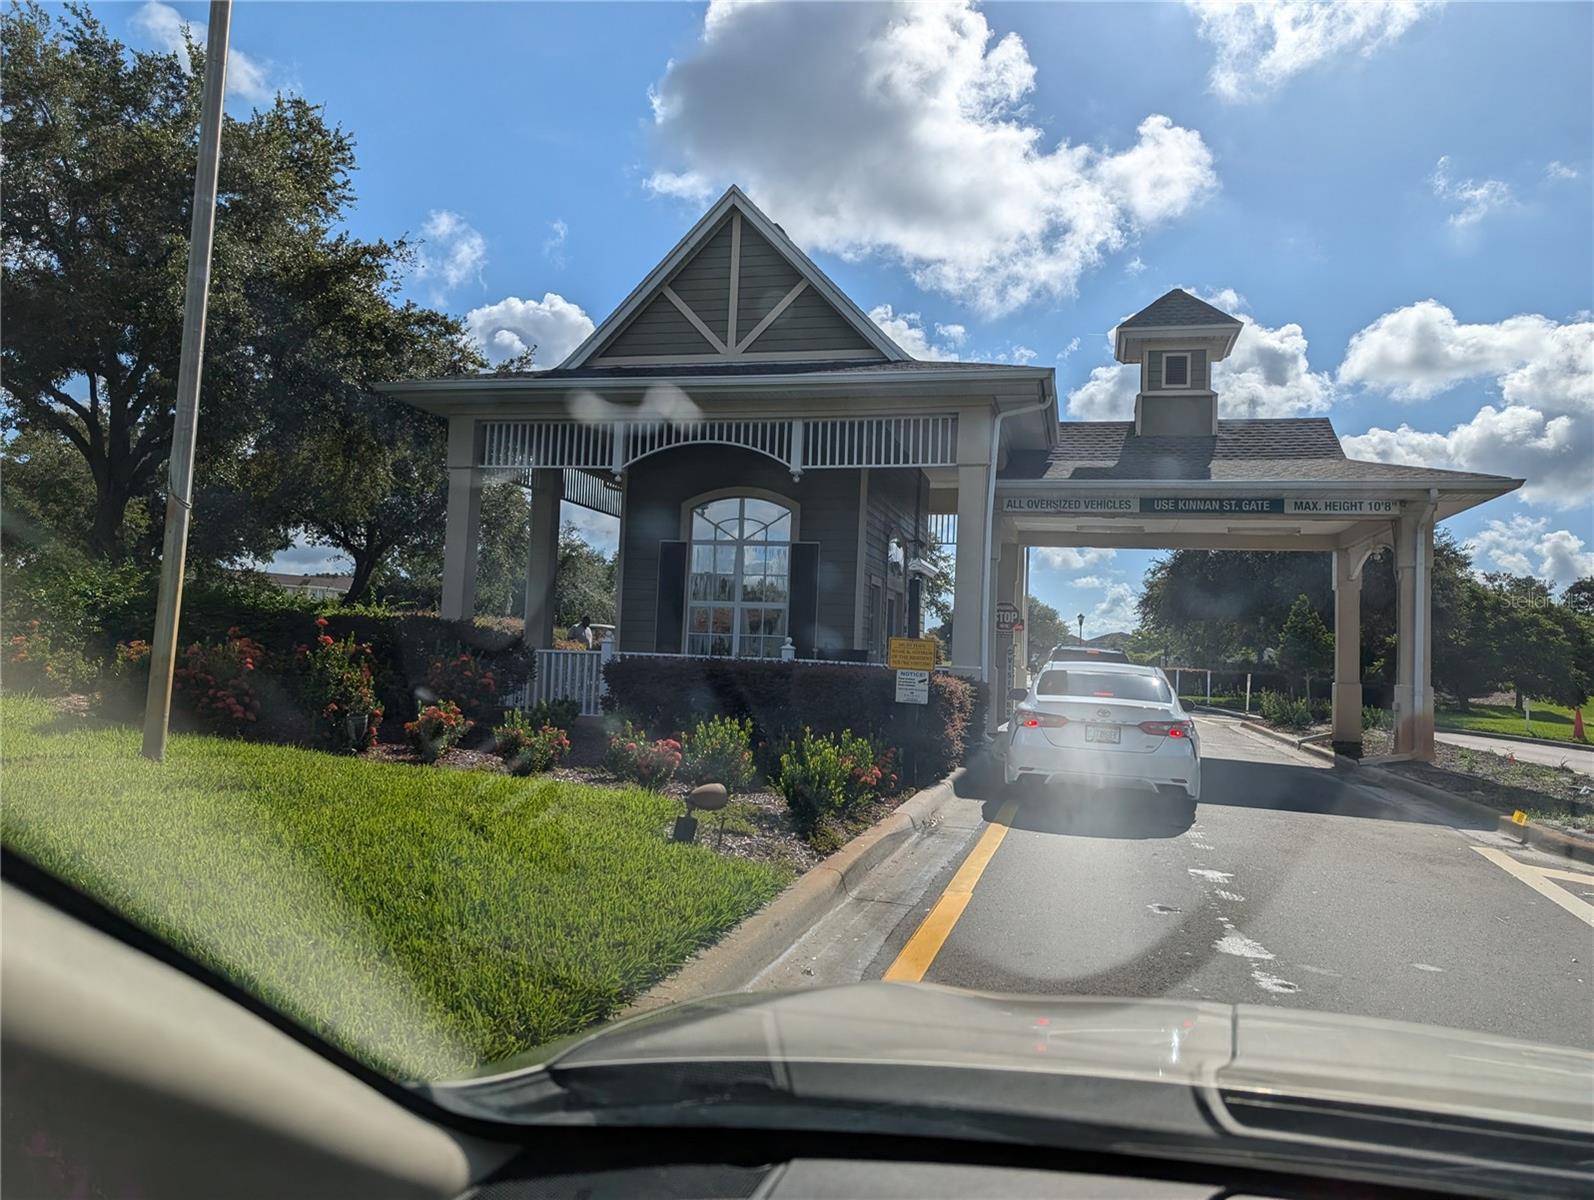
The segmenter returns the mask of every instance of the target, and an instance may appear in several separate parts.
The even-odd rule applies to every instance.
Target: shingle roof
[[[1200,326],[1215,324],[1229,326],[1240,324],[1238,319],[1180,289],[1173,289],[1134,315],[1119,324],[1118,329]]]
[[[1379,482],[1429,480],[1454,483],[1470,481],[1501,483],[1503,477],[1347,459],[1328,418],[1278,418],[1246,420],[1220,420],[1217,436],[1135,436],[1132,422],[1062,422],[1056,446],[1050,451],[1015,451],[998,477],[1004,482],[1039,480],[1216,480],[1220,481],[1365,480]]]
[[[661,363],[618,366],[587,366],[460,377],[467,382],[471,379],[616,379],[689,376],[745,376],[837,373],[883,375],[903,372],[942,371],[952,374],[974,370],[1024,372],[1033,376],[1037,368],[979,362],[913,360],[834,360],[700,362],[688,364]]]

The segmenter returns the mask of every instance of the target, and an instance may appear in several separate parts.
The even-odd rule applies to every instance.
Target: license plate
[[[1087,743],[1102,743],[1119,744],[1121,739],[1121,732],[1119,727],[1115,725],[1101,725],[1087,724],[1085,732],[1085,739]]]

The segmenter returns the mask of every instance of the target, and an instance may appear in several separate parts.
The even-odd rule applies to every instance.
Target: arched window
[[[691,542],[686,619],[686,652],[695,655],[777,658],[788,632],[792,511],[772,500],[754,497],[721,497],[694,507],[691,517]]]

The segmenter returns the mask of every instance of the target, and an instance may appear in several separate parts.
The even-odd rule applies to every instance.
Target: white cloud
[[[543,255],[561,266],[565,264],[565,257],[563,251],[568,235],[568,225],[561,219],[557,219],[550,223],[551,234],[544,242],[542,247]]]
[[[1131,631],[1138,627],[1137,593],[1131,585],[1119,582],[1110,584],[1103,599],[1093,608],[1087,617],[1086,626],[1090,636],[1100,636],[1105,633]]]
[[[174,8],[157,0],[148,0],[129,18],[132,27],[165,53],[187,53],[183,31],[186,26],[197,45],[203,50],[207,33],[206,23],[188,21]],[[267,103],[282,88],[272,83],[268,66],[229,44],[227,59],[227,93],[252,103]]]
[[[1326,59],[1352,51],[1369,58],[1376,50],[1397,38],[1439,4],[1432,0],[1360,0],[1356,3],[1321,2],[1307,3],[1296,0],[1185,0],[1197,17],[1199,34],[1214,46],[1217,55],[1210,76],[1211,91],[1229,101],[1256,99],[1272,91],[1292,77]]]
[[[1040,561],[1043,567],[1059,570],[1078,570],[1105,562],[1115,557],[1117,551],[1110,548],[1034,547],[1031,554]]]
[[[1465,382],[1487,382],[1498,388],[1502,404],[1484,404],[1473,417],[1442,432],[1418,430],[1405,423],[1394,429],[1376,427],[1342,441],[1351,457],[1506,475],[1526,480],[1520,498],[1562,510],[1587,505],[1594,497],[1594,318],[1564,324],[1536,314],[1516,315],[1492,324],[1460,324],[1449,308],[1430,298],[1385,314],[1353,336],[1337,374],[1340,384],[1363,384],[1400,401],[1424,401]]]
[[[1456,181],[1450,177],[1450,156],[1440,156],[1429,180],[1435,197],[1460,206],[1446,218],[1452,229],[1462,231],[1476,225],[1491,213],[1513,206],[1515,201],[1509,185],[1502,181],[1493,179]]]
[[[1056,357],[1057,361],[1066,361],[1073,353],[1079,349],[1082,340],[1076,335],[1070,341],[1066,347]]]
[[[874,255],[906,264],[918,285],[966,301],[988,316],[1009,312],[1033,300],[1072,294],[1082,274],[1127,245],[1142,228],[1182,216],[1217,185],[1210,152],[1200,135],[1156,114],[1142,120],[1135,144],[1120,150],[1049,141],[1024,108],[1037,72],[1017,34],[995,38],[984,15],[965,1],[946,4],[753,5],[720,1],[708,8],[701,40],[688,56],[673,61],[651,94],[661,169],[647,181],[651,191],[700,201],[718,187],[738,181],[803,245],[855,259]]]
[[[1448,307],[1429,298],[1385,314],[1352,336],[1337,376],[1340,383],[1362,383],[1386,392],[1398,401],[1424,401],[1470,379],[1495,378],[1509,404],[1530,404],[1553,413],[1577,412],[1594,415],[1594,319],[1562,324],[1539,314],[1516,315],[1495,323],[1462,324]]]
[[[414,273],[415,279],[430,283],[435,303],[443,303],[448,294],[473,277],[480,281],[482,269],[486,262],[486,239],[457,213],[446,210],[432,210],[422,228],[423,244],[418,248]]]
[[[529,347],[536,346],[535,361],[538,367],[555,367],[594,331],[594,323],[581,307],[550,291],[539,301],[510,296],[496,303],[471,310],[464,319],[467,329],[490,359],[501,361],[521,354]]]
[[[967,335],[966,327],[961,324],[948,324],[936,323],[935,328],[937,336],[949,345],[960,346],[966,341]]]
[[[1520,575],[1533,575],[1557,590],[1580,578],[1594,575],[1594,551],[1585,548],[1584,539],[1566,528],[1550,531],[1548,519],[1516,514],[1509,521],[1491,520],[1486,527],[1466,543],[1466,549],[1473,555],[1475,571],[1501,570]]]
[[[1569,181],[1578,179],[1580,175],[1576,169],[1557,161],[1552,161],[1546,165],[1545,172],[1546,177],[1553,181]]]
[[[614,554],[618,547],[619,520],[615,517],[564,501],[561,505],[561,524],[574,526],[579,534],[586,543],[604,554]]]
[[[1243,326],[1230,357],[1212,366],[1212,385],[1218,396],[1221,417],[1282,417],[1326,412],[1334,399],[1334,387],[1328,373],[1311,371],[1308,356],[1308,342],[1301,327],[1293,322],[1269,329],[1241,311],[1246,301],[1231,288],[1203,295],[1209,302],[1239,318]],[[1087,382],[1069,393],[1067,408],[1072,417],[1089,420],[1131,419],[1140,380],[1138,365],[1114,364],[1093,369]],[[1114,334],[1109,330],[1108,342],[1111,346]]]
[[[870,310],[869,317],[899,346],[912,358],[936,361],[957,361],[960,357],[956,348],[964,339],[966,332],[962,326],[935,326],[936,333],[944,340],[938,343],[932,343],[917,312],[895,313],[890,304],[880,304]],[[956,330],[956,336],[948,337],[947,329]]]
[[[1146,265],[1142,259],[1137,255],[1129,260],[1124,266],[1125,272],[1132,276],[1138,275],[1146,269]]]
[[[1504,475],[1526,480],[1520,493],[1522,500],[1561,509],[1588,505],[1594,493],[1594,421],[1566,416],[1550,417],[1525,405],[1500,409],[1486,404],[1471,420],[1454,426],[1448,433],[1419,431],[1404,423],[1394,430],[1375,427],[1365,433],[1341,438],[1345,453],[1352,458]]]
[[[1093,590],[1105,589],[1115,581],[1109,577],[1096,575],[1089,575],[1074,578],[1071,582],[1072,586],[1078,589]]]

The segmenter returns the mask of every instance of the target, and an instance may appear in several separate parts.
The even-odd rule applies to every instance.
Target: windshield
[[[1167,703],[1173,699],[1169,688],[1156,676],[1122,672],[1092,672],[1085,670],[1048,670],[1041,673],[1035,691],[1039,697],[1108,698]]]
[[[1008,6],[1004,5],[237,5],[224,87],[206,88],[204,5],[13,6],[4,12],[3,387],[0,391],[0,830],[8,853],[30,860],[392,1081],[433,1084],[481,1077],[675,1001],[879,984],[869,1005],[942,987],[1025,998],[1022,1038],[1003,1025],[998,1054],[1078,1064],[1090,1057],[1078,998],[1122,1006],[1124,1038],[1178,1056],[1185,1015],[1134,1016],[1145,1001],[1289,1021],[1364,1020],[1342,1093],[1374,1105],[1423,1029],[1529,1044],[1487,1088],[1587,1074],[1594,887],[1594,509],[1594,75],[1592,6]],[[1413,1110],[1479,1097],[1462,1052]],[[814,1029],[869,1028],[880,1012],[836,1002]]]

